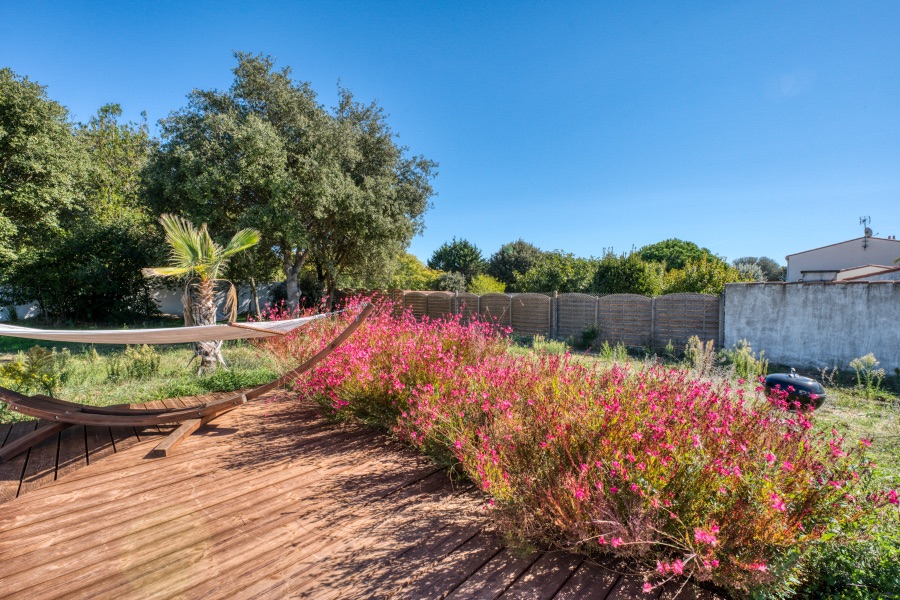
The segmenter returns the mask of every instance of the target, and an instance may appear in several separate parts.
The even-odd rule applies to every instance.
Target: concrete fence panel
[[[581,332],[592,325],[599,322],[599,308],[598,297],[580,293],[562,293],[556,298],[557,314],[557,337],[564,338],[571,336],[580,336]]]
[[[454,294],[450,292],[433,292],[428,295],[427,309],[426,313],[429,318],[433,319],[437,319],[445,316],[454,314]]]
[[[513,295],[510,300],[511,310],[511,326],[514,331],[525,335],[541,335],[549,337],[551,333],[551,299],[548,295],[526,293]]]
[[[468,323],[473,316],[477,316],[479,313],[479,296],[475,294],[464,292],[456,294],[456,313],[461,315],[461,322]]]
[[[653,344],[660,347],[671,341],[676,348],[684,347],[691,336],[697,336],[702,341],[713,340],[715,344],[719,344],[720,297],[702,294],[680,293],[661,296],[654,299],[654,321]]]
[[[480,296],[479,314],[482,319],[493,322],[505,327],[510,326],[510,296],[505,294],[497,293],[491,293]]]
[[[418,319],[426,315],[428,302],[428,294],[421,292],[406,292],[403,297],[403,309],[411,311],[412,315]]]
[[[600,332],[599,339],[613,343],[620,342],[629,346],[644,346],[651,340],[653,317],[653,300],[649,297],[631,294],[614,294],[600,297],[598,305]]]

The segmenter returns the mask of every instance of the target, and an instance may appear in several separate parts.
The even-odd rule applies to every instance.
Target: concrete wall
[[[872,352],[889,373],[900,364],[900,282],[876,281],[871,282],[793,283],[730,284],[726,286],[724,336],[725,346],[729,347],[741,339],[747,339],[755,351],[763,350],[770,361],[800,367],[847,366],[852,359]]]
[[[183,306],[181,298],[183,293],[183,289],[171,290],[160,288],[151,293],[153,299],[157,304],[161,313],[179,316],[183,314]],[[239,298],[238,309],[238,313],[244,313],[250,310],[251,302],[250,287],[245,285],[239,289],[238,298]],[[260,305],[260,309],[264,308],[268,301],[270,291],[277,284],[264,284],[257,286]],[[218,316],[220,320],[226,316],[221,311],[224,307],[224,301],[219,308],[220,312]]]
[[[891,266],[900,255],[900,240],[873,237],[866,239],[861,237],[856,239],[786,256],[787,262],[786,282],[794,282],[800,279],[802,271],[827,270],[841,270],[866,265],[882,265]]]

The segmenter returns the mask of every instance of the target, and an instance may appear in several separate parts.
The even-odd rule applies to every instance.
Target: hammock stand
[[[11,410],[49,421],[32,432],[4,446],[0,451],[0,464],[8,460],[47,438],[73,425],[121,426],[142,427],[176,423],[181,424],[151,451],[150,457],[165,457],[172,453],[177,446],[201,426],[221,415],[281,386],[307,371],[331,353],[348,338],[374,310],[374,305],[370,303],[365,305],[357,317],[327,345],[300,365],[271,382],[226,398],[187,408],[132,408],[126,405],[96,407],[69,402],[38,394],[30,396],[0,387],[0,400],[8,404]],[[230,340],[250,337],[268,337],[272,335],[286,335],[287,332],[274,327],[276,321],[270,329],[239,324],[231,324],[234,329],[253,330],[246,334],[229,335]],[[208,326],[206,335],[213,335],[214,329],[227,329],[227,326]],[[15,337],[29,337],[20,331],[16,331]],[[179,328],[183,333],[196,328]],[[140,330],[132,330],[129,334],[140,334]],[[27,328],[14,328],[21,331]]]

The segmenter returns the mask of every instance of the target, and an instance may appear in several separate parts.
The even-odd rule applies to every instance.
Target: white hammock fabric
[[[329,316],[336,313],[325,313],[312,316],[288,320],[187,327],[125,330],[45,330],[0,324],[0,336],[5,336],[39,340],[96,344],[164,344],[187,343],[217,340],[231,340],[268,337],[276,335],[285,335],[295,329],[312,321]]]

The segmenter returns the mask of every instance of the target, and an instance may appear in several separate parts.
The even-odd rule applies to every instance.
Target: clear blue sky
[[[183,104],[191,88],[226,88],[231,83],[232,50],[269,53],[317,90],[323,103],[333,105],[338,78],[362,100],[378,99],[403,145],[440,163],[433,208],[426,214],[426,232],[410,248],[423,260],[452,236],[470,239],[488,256],[505,242],[523,238],[546,250],[560,249],[588,257],[610,247],[620,252],[671,237],[691,240],[731,259],[746,255],[767,255],[783,263],[785,255],[861,235],[858,217],[870,214],[875,233],[900,235],[900,2],[584,2],[359,2],[54,2],[1,0],[0,64],[47,86],[49,96],[67,106],[77,120],[85,121],[104,103],[117,101],[132,120],[145,110],[152,124]]]

